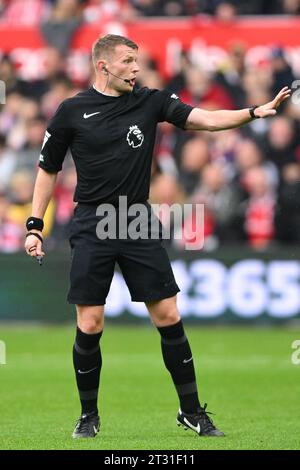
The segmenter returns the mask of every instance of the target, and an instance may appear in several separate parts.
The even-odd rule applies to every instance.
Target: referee
[[[157,123],[167,121],[182,129],[215,131],[238,127],[254,119],[276,115],[276,107],[290,95],[290,90],[286,87],[281,90],[274,100],[262,106],[233,111],[207,111],[182,103],[177,96],[166,91],[134,87],[138,71],[138,46],[127,38],[116,35],[107,35],[94,42],[92,54],[96,75],[95,84],[89,89],[63,101],[48,126],[40,157],[32,204],[32,216],[27,220],[26,251],[30,256],[41,258],[44,254],[42,247],[43,218],[54,190],[57,174],[61,170],[66,151],[70,148],[77,171],[77,185],[73,201],[78,202],[70,231],[70,241],[72,256],[68,301],[77,307],[77,329],[73,352],[73,362],[82,410],[73,434],[74,438],[95,437],[100,427],[97,403],[102,361],[100,343],[104,325],[104,306],[113,276],[115,263],[119,264],[133,301],[145,302],[153,323],[159,331],[164,364],[170,373],[178,395],[180,406],[177,417],[177,424],[191,429],[201,436],[225,436],[215,426],[206,411],[206,405],[202,406],[199,402],[192,354],[176,304],[176,295],[179,289],[175,281],[168,257],[160,239],[102,239],[96,229],[100,217],[95,214],[100,204],[111,204],[118,212],[119,197],[125,195],[128,207],[136,203],[143,203],[151,216],[151,209],[147,202],[149,191],[152,155]]]

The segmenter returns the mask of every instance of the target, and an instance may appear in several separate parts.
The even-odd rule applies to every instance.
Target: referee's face
[[[123,45],[117,45],[115,49],[114,53],[110,59],[106,62],[105,66],[108,71],[109,79],[107,89],[109,92],[109,89],[117,92],[121,94],[126,93],[132,90],[135,84],[137,74],[139,71],[139,67],[137,62],[138,58],[138,51],[127,46]],[[123,78],[131,82],[124,82]]]

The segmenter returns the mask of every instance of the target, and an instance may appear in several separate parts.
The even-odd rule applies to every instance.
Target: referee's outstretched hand
[[[291,93],[291,88],[290,90],[287,86],[283,88],[280,91],[273,100],[265,104],[260,106],[255,109],[255,114],[257,117],[264,118],[272,116],[276,114],[277,113],[276,109],[280,106],[280,104],[288,98],[290,97]]]
[[[25,248],[26,252],[29,256],[34,257],[41,256],[42,258],[45,254],[42,250],[42,242],[34,235],[30,235],[26,237],[25,244]],[[38,234],[42,237],[42,232],[41,232],[37,230],[31,230],[31,232],[34,232]]]

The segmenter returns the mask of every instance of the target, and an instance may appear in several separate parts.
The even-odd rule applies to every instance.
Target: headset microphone
[[[125,79],[118,76],[117,76],[111,72],[104,66],[103,65],[102,70],[104,70],[108,73],[115,77],[116,78],[117,78],[125,82],[130,84],[131,82],[131,80],[129,79]]]

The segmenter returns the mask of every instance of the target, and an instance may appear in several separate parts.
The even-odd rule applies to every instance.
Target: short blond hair
[[[119,35],[109,34],[102,37],[98,38],[93,45],[92,50],[92,58],[95,68],[100,57],[108,57],[114,53],[116,46],[120,45],[124,45],[132,49],[137,50],[138,46],[131,40],[125,37]]]

